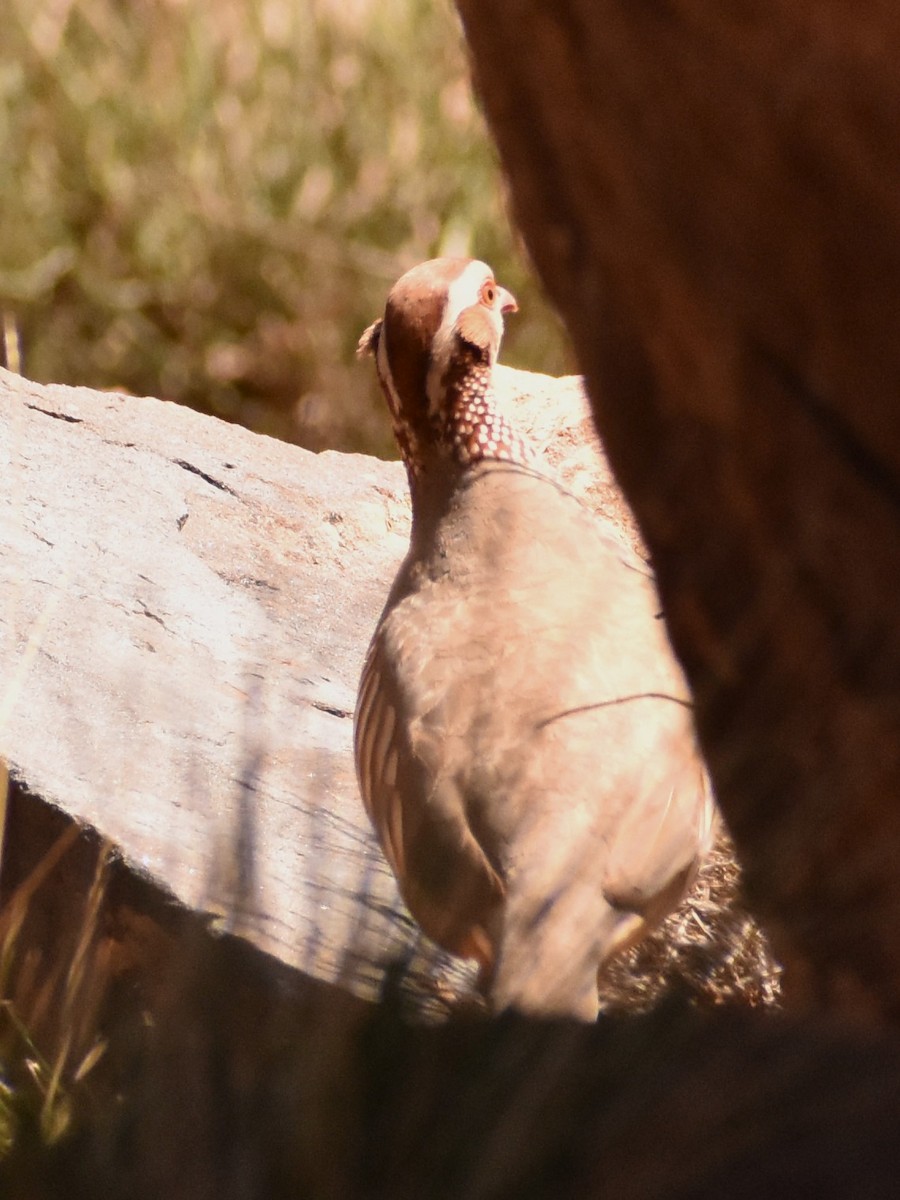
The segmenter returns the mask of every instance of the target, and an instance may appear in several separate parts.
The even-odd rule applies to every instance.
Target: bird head
[[[390,291],[383,316],[365,331],[359,343],[359,354],[374,354],[378,376],[392,414],[395,433],[405,458],[415,470],[416,453],[433,439],[442,422],[446,378],[450,367],[463,357],[470,366],[493,367],[504,329],[504,314],[518,310],[514,296],[495,281],[491,268],[477,259],[439,258],[422,263],[403,275]]]

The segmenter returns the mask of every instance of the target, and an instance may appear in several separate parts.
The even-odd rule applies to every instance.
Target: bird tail
[[[598,1008],[597,963],[604,955],[604,948],[629,936],[627,926],[641,919],[618,911],[598,898],[597,884],[593,881],[583,887],[569,886],[536,909],[526,900],[518,904],[516,894],[508,895],[495,968],[488,991],[495,1012],[511,1008],[537,1016],[570,1016],[591,1021],[596,1019]]]

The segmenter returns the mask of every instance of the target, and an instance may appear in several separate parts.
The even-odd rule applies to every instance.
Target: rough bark
[[[900,83],[900,8],[873,0],[771,0],[722,6],[709,0],[560,0],[459,0],[478,85],[508,175],[516,215],[538,268],[572,335],[602,436],[655,562],[670,632],[694,688],[698,725],[720,800],[744,862],[750,901],[776,939],[794,1001],[824,1003],[854,1015],[900,1017],[900,629],[896,598],[900,572],[900,345],[896,325],[900,287]]]

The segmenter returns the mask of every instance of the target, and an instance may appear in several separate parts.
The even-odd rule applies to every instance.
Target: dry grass
[[[359,370],[353,354],[359,334],[381,309],[388,286],[413,262],[440,252],[472,253],[489,259],[523,304],[507,342],[510,362],[554,372],[567,366],[559,325],[542,303],[518,251],[505,214],[503,186],[469,84],[459,28],[450,0],[358,0],[353,4],[308,0],[139,0],[5,0],[0,53],[0,202],[0,301],[7,361],[33,378],[164,396],[306,445],[396,453],[369,372]]]
[[[15,1149],[23,1125],[47,1147],[59,1141],[69,1129],[73,1117],[71,1088],[84,1082],[102,1058],[106,1046],[99,1030],[99,1014],[107,992],[109,978],[99,936],[108,852],[104,845],[98,857],[95,874],[85,900],[71,952],[58,958],[43,953],[39,946],[26,945],[20,937],[32,902],[78,837],[78,828],[71,824],[0,909],[0,1162]],[[6,778],[1,779],[0,793],[6,795]]]
[[[204,918],[160,905],[157,892],[133,876],[125,888],[122,865],[96,836],[86,834],[16,783],[9,806],[10,843],[4,855],[0,920],[0,1193],[4,1200],[120,1200],[318,1196],[454,1195],[445,1185],[448,1170],[472,1185],[495,1178],[490,1144],[529,1147],[533,1180],[561,1157],[581,1164],[583,1196],[595,1166],[594,1121],[616,1128],[622,1115],[653,1101],[659,1055],[671,1053],[701,1090],[731,1076],[745,1034],[765,1038],[765,1026],[708,1024],[684,1005],[664,1005],[646,1018],[601,1020],[596,1027],[522,1020],[475,1020],[452,1003],[442,1006],[453,1020],[423,1023],[421,1001],[403,995],[413,964],[389,972],[382,1004],[371,1005],[283,966],[236,938],[211,934]],[[695,889],[689,907],[672,919],[681,948],[644,947],[641,968],[661,997],[685,989],[685,965],[702,982],[704,955],[715,1003],[726,989],[750,1002],[773,999],[743,944],[727,945],[732,914],[722,907],[736,875],[725,848]],[[647,1007],[650,984],[639,978],[620,998],[623,1012]],[[518,1188],[519,1164],[511,1159],[504,1167],[507,1188],[490,1194],[545,1195]],[[407,1173],[414,1180],[407,1189],[393,1190]],[[775,1106],[770,1117],[777,1124],[785,1115]],[[807,1062],[819,1061],[815,1043]],[[31,820],[38,810],[50,823]]]
[[[151,914],[108,902],[109,848],[69,824],[10,893],[0,912],[0,1180],[4,1161],[27,1162],[30,1171],[58,1165],[73,1146],[81,1169],[91,1172],[85,1149],[95,1152],[97,1132],[109,1127],[142,1130],[140,1147],[117,1144],[115,1163],[154,1154],[155,1131],[172,1129],[171,1097],[200,1106],[212,1129],[228,1125],[228,1112],[262,1104],[271,1115],[247,1133],[249,1139],[265,1136],[266,1119],[278,1123],[272,1155],[293,1155],[291,1125],[298,1103],[310,1128],[322,1126],[335,1088],[355,1088],[356,1027],[372,1019],[369,1005],[268,962],[237,940],[211,937],[200,921],[188,917],[169,929]],[[684,906],[624,962],[608,971],[607,1009],[622,1014],[644,1012],[671,995],[686,995],[697,1005],[773,1006],[778,999],[778,977],[758,930],[733,902],[738,870],[723,841]],[[401,1011],[432,1020],[440,1012],[466,1024],[478,1007],[452,996],[405,994],[414,964],[407,963],[388,975],[386,1012],[392,1020]],[[197,1171],[215,1173],[236,1147],[203,1145]],[[318,1159],[305,1143],[297,1162]],[[194,1150],[181,1144],[168,1166]],[[68,928],[58,930],[61,894]],[[80,854],[78,872],[64,872]],[[35,907],[46,914],[32,924]]]
[[[703,1007],[718,1007],[731,1004],[772,1008],[779,1006],[781,991],[781,973],[758,926],[740,903],[740,872],[729,837],[722,831],[687,900],[640,944],[607,967],[603,979],[604,1010],[611,1012],[645,1012],[674,992]]]

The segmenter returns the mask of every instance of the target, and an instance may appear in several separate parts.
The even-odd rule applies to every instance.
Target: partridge
[[[359,353],[372,353],[409,479],[412,505],[411,542],[374,633],[362,673],[355,719],[355,758],[363,801],[408,908],[426,933],[449,952],[479,960],[482,985],[493,1007],[595,1019],[598,1007],[597,970],[631,944],[681,900],[711,842],[715,807],[696,747],[686,685],[667,641],[651,573],[644,562],[575,498],[536,465],[531,450],[495,405],[491,381],[506,315],[517,305],[482,261],[441,258],[421,264],[400,278],[388,296],[384,316],[363,333]]]

